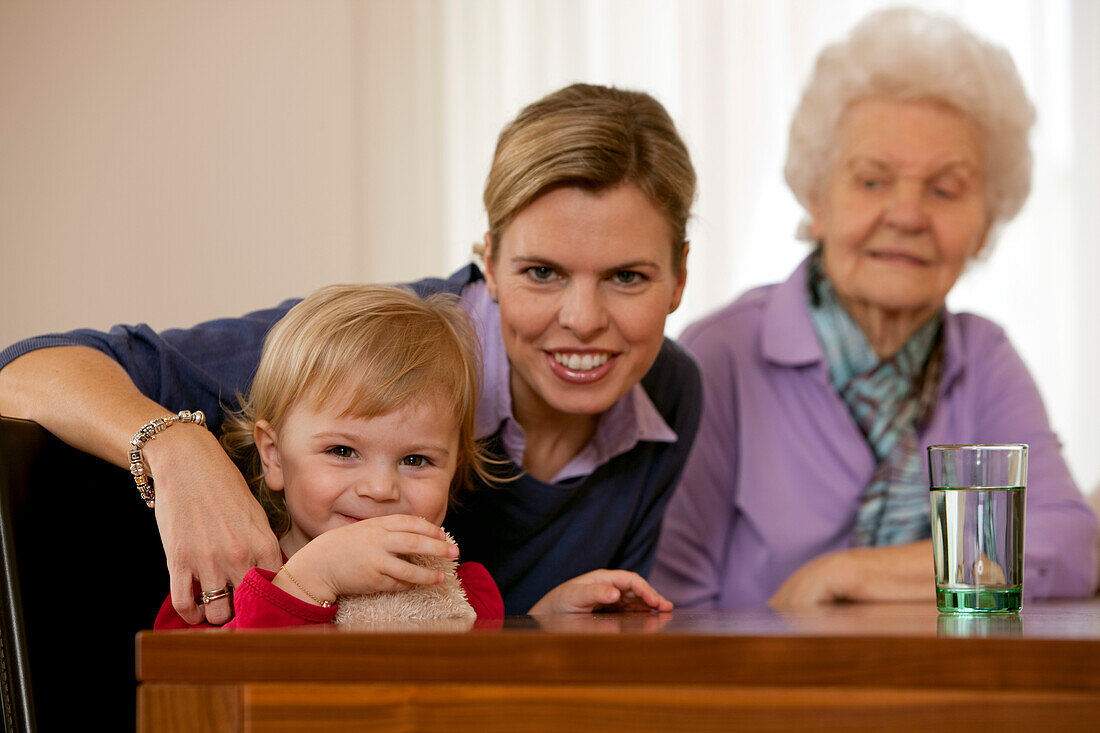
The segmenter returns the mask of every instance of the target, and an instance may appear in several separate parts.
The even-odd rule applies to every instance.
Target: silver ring
[[[220,588],[212,590],[203,590],[201,593],[201,603],[205,605],[230,595],[230,588],[229,584],[227,584]]]

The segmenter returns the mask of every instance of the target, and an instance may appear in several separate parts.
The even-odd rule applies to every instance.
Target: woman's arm
[[[841,601],[912,601],[935,600],[935,585],[931,539],[914,543],[887,547],[857,548],[825,554],[809,561],[788,578],[770,600],[769,605],[776,607],[806,606]]]
[[[209,430],[193,424],[177,424],[145,445],[143,452],[151,474],[156,479],[156,517],[168,563],[176,609],[188,623],[199,623],[206,617],[211,623],[224,623],[233,615],[228,600],[215,601],[204,608],[196,604],[191,591],[193,578],[204,589],[221,588],[227,581],[237,585],[252,564],[274,570],[279,564],[279,549],[265,516],[241,476]],[[175,412],[142,395],[122,367],[105,354],[87,347],[74,346],[41,349],[24,354],[0,370],[0,413],[34,420],[66,442],[120,466],[128,466],[129,442],[136,430],[149,421]]]
[[[128,467],[129,442],[136,430],[148,421],[172,412],[140,393],[124,370],[113,360],[102,352],[82,345],[34,350],[19,357],[0,370],[0,414],[33,420],[70,445],[122,467]],[[147,458],[155,452],[155,442],[148,445]]]

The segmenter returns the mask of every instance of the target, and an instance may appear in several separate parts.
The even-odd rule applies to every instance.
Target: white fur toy
[[[418,585],[406,591],[379,592],[352,596],[342,596],[337,599],[338,608],[334,624],[364,624],[411,620],[416,621],[448,619],[474,619],[476,615],[456,574],[459,561],[455,560],[419,555],[404,555],[400,557],[416,565],[443,571],[447,579],[440,585]],[[453,540],[448,533],[447,540],[453,544]]]

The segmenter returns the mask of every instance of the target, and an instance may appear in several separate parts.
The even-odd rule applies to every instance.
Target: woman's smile
[[[607,351],[591,352],[569,351],[548,351],[547,353],[552,362],[549,367],[559,378],[574,384],[590,384],[598,381],[608,375],[614,367],[615,357]]]
[[[565,367],[573,371],[589,371],[606,364],[611,357],[608,352],[586,353],[582,354],[577,352],[550,352],[555,361]]]
[[[893,266],[924,268],[931,266],[932,262],[929,258],[923,257],[901,250],[893,250],[884,249],[868,251],[867,255],[871,258],[881,263]]]

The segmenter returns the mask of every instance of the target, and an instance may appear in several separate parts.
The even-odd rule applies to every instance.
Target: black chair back
[[[16,563],[12,560],[15,556],[14,528],[11,513],[11,502],[8,476],[0,456],[0,555],[3,559],[2,576],[0,580],[0,666],[0,703],[5,731],[29,732],[36,729],[33,704],[29,683],[29,669],[27,660],[26,637],[22,617],[22,603]]]
[[[153,513],[140,500],[127,471],[68,446],[34,422],[0,416],[0,551],[3,560],[1,637],[3,658],[2,679],[5,726],[12,731],[70,730],[74,716],[83,716],[86,727],[114,730],[134,729],[136,692],[134,634],[151,626],[169,585],[166,563]]]

